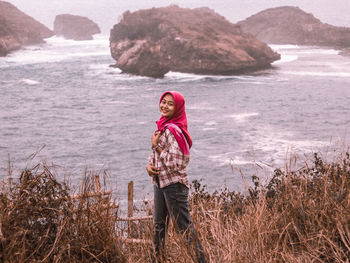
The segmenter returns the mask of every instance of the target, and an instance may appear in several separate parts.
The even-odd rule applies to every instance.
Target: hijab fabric
[[[184,98],[181,93],[174,91],[170,91],[163,93],[159,102],[160,104],[165,95],[170,94],[173,96],[175,104],[174,114],[171,118],[167,118],[163,116],[156,122],[159,131],[163,132],[167,128],[173,134],[180,148],[184,155],[190,155],[189,149],[191,148],[192,144],[192,140],[187,128],[187,118],[185,110],[185,102]]]

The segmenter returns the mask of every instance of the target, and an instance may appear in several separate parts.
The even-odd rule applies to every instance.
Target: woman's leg
[[[154,211],[153,215],[154,229],[154,243],[156,256],[159,262],[161,257],[164,261],[165,255],[165,240],[167,229],[168,223],[168,219],[167,215],[168,213],[162,189],[161,189],[156,185],[154,185]]]
[[[202,263],[206,262],[206,261],[202,245],[195,232],[190,215],[189,210],[188,203],[188,199],[189,189],[181,183],[177,183],[168,186],[162,189],[164,193],[165,200],[168,207],[169,213],[173,221],[178,232],[183,235],[184,239],[188,246],[194,246],[196,254],[196,258],[197,262]]]

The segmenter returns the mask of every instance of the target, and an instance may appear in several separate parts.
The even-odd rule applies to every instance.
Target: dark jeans
[[[205,263],[206,261],[202,246],[195,232],[190,216],[188,205],[188,199],[189,189],[184,185],[180,183],[176,183],[163,188],[160,188],[154,184],[154,213],[153,217],[155,232],[154,237],[154,241],[156,256],[159,260],[165,258],[165,239],[170,215],[171,220],[172,219],[178,233],[182,235],[184,241],[188,247],[194,246],[196,254],[196,261],[200,263]]]

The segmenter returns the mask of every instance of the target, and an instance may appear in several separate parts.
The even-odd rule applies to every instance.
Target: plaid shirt
[[[190,157],[183,154],[173,134],[167,128],[160,137],[158,143],[158,144],[163,150],[160,155],[156,150],[152,152],[148,159],[148,162],[159,170],[160,174],[158,175],[159,181],[159,187],[163,188],[167,186],[178,182],[183,184],[189,188],[189,181],[188,176],[186,171],[186,167],[189,163]],[[154,178],[152,183],[157,184],[157,182]]]

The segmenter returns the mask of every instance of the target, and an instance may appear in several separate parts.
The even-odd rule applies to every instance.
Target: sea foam
[[[58,62],[69,59],[74,59],[78,57],[83,57],[102,56],[106,55],[110,56],[109,45],[108,39],[102,38],[86,41],[78,41],[68,40],[58,37],[54,36],[45,40],[46,43],[40,45],[26,46],[19,50],[10,54],[6,58],[6,64],[1,66],[11,66],[31,64],[42,63]]]
[[[254,117],[259,115],[260,114],[256,112],[253,112],[249,113],[244,113],[228,115],[225,117],[233,118],[237,121],[242,122],[242,121],[246,121],[249,118]]]
[[[35,80],[29,79],[21,79],[20,82],[28,85],[36,85],[40,83],[40,82]]]
[[[316,72],[308,71],[285,71],[281,72],[281,73],[289,75],[295,75],[306,76],[325,77],[336,77],[349,78],[350,76],[350,72],[335,72],[337,71],[331,72],[320,72],[314,71]]]
[[[281,55],[281,59],[274,62],[271,64],[274,65],[284,63],[285,63],[297,60],[298,58],[298,56],[296,55]]]

